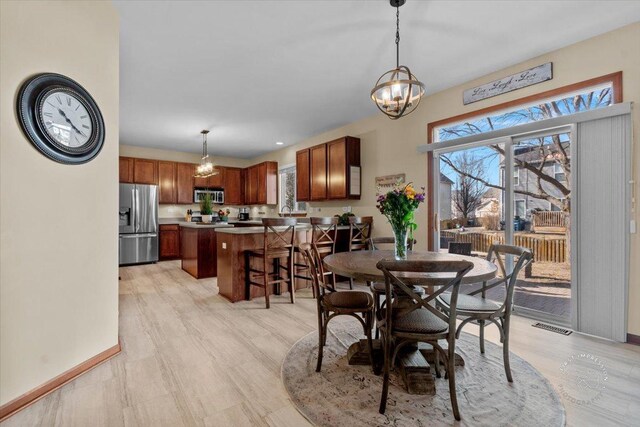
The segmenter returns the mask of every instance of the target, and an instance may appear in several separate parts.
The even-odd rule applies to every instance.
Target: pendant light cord
[[[397,68],[399,68],[399,44],[400,40],[399,25],[399,5],[395,8],[397,9],[396,16],[397,20],[396,21],[396,37],[395,41],[396,45],[396,52]]]

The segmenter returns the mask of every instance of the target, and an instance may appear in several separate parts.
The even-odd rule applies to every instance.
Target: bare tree
[[[476,209],[481,206],[483,194],[486,192],[486,187],[483,181],[486,182],[484,162],[471,154],[466,150],[452,160],[448,159],[451,163],[458,174],[454,187],[452,196],[453,202],[458,213],[465,219],[473,217]]]

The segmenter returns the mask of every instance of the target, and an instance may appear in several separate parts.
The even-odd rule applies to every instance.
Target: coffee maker
[[[238,220],[241,221],[247,221],[250,219],[249,212],[249,208],[247,207],[241,207],[243,208],[239,208]]]

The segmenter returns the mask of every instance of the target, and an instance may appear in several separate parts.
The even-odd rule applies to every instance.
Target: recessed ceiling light
[[[284,142],[280,141],[278,141],[277,140],[276,145],[284,145]]]

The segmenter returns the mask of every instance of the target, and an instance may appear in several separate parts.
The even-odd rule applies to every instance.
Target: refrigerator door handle
[[[137,187],[134,190],[134,195],[135,217],[135,225],[134,230],[137,232],[141,231],[140,230],[140,206],[139,193]]]
[[[153,238],[157,237],[157,233],[142,233],[140,234],[128,234],[120,235],[119,237],[123,239],[142,238]]]

